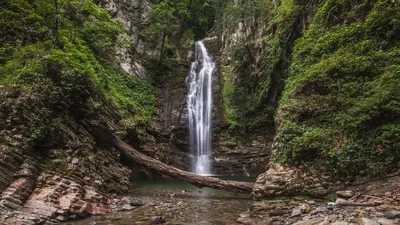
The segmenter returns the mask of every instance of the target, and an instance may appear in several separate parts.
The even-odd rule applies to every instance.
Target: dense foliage
[[[155,96],[153,88],[148,81],[130,75],[123,71],[113,59],[114,48],[118,46],[122,48],[129,48],[122,23],[112,18],[106,10],[98,6],[91,0],[78,1],[72,0],[41,0],[37,1],[19,0],[8,0],[0,2],[0,40],[2,44],[0,48],[0,85],[5,98],[19,98],[23,101],[37,99],[33,102],[41,102],[38,120],[42,117],[53,118],[55,121],[63,116],[63,112],[71,111],[77,119],[88,118],[97,118],[89,116],[96,113],[98,108],[110,101],[117,106],[125,124],[141,124],[150,125],[153,116],[155,101]],[[30,106],[22,104],[22,108]]]
[[[228,51],[228,57],[234,62],[232,67],[222,71],[224,85],[223,93],[225,113],[225,117],[233,131],[240,132],[256,128],[262,128],[273,122],[273,116],[278,100],[279,93],[283,87],[282,80],[290,63],[291,51],[294,41],[299,35],[302,25],[297,24],[303,12],[300,8],[308,9],[312,4],[308,6],[302,5],[296,1],[289,0],[279,1],[263,0],[259,1],[253,0],[246,1],[223,1],[226,3],[220,3],[220,14],[217,23],[217,30],[221,33],[237,32],[239,23],[242,27],[242,37],[235,41]],[[224,39],[232,38],[228,36]]]
[[[366,170],[371,173],[380,173],[397,165],[400,159],[400,134],[399,116],[400,85],[399,68],[400,3],[391,0],[367,1],[358,0],[350,1],[337,0],[315,1],[287,0],[274,1],[270,0],[258,1],[223,1],[218,5],[225,10],[218,15],[217,29],[237,34],[239,23],[243,28],[242,34],[233,41],[234,45],[229,49],[228,62],[233,62],[222,70],[225,117],[232,130],[242,132],[249,129],[272,129],[268,122],[274,120],[277,133],[276,142],[275,160],[283,164],[294,165],[304,164],[344,174],[354,174]],[[275,98],[277,92],[280,96],[279,100]],[[263,33],[259,35],[260,27]]]
[[[192,47],[193,40],[203,39],[206,35],[207,31],[211,29],[214,23],[215,11],[215,0],[161,0],[155,2],[152,6],[150,12],[150,23],[148,28],[143,33],[149,42],[153,43],[153,47],[159,45],[161,39],[159,64],[166,58],[166,67],[168,68],[169,61],[186,55],[188,50]]]
[[[319,6],[318,10],[304,36],[296,41],[290,71],[276,117],[278,124],[278,149],[276,155],[277,160],[288,164],[312,163],[325,166],[337,172],[353,174],[365,169],[375,173],[382,173],[385,169],[397,165],[400,159],[400,43],[398,39],[400,32],[400,4],[390,0],[378,1],[349,1],[329,0]]]
[[[345,174],[353,174],[365,170],[374,173],[379,173],[398,164],[400,157],[399,93],[400,89],[399,68],[399,43],[398,38],[400,30],[400,4],[395,1],[386,0],[376,1],[346,1],[338,0],[316,1],[285,0],[277,1],[249,1],[222,2],[225,10],[220,17],[219,29],[235,32],[240,22],[247,34],[231,48],[229,57],[234,61],[233,67],[226,67],[222,72],[225,116],[232,129],[241,131],[251,128],[270,129],[265,123],[274,119],[277,131],[275,160],[282,163],[292,165],[306,164]],[[278,102],[273,97],[272,88],[280,88],[284,89]],[[250,33],[261,28],[265,32],[262,36]]]
[[[155,103],[155,91],[153,86],[165,83],[172,73],[182,75],[187,67],[187,54],[194,40],[203,38],[208,33],[219,35],[224,54],[221,60],[222,100],[225,121],[229,124],[230,130],[239,133],[270,129],[277,131],[275,158],[277,162],[289,165],[306,164],[345,174],[354,174],[364,170],[373,173],[380,173],[399,164],[400,158],[400,33],[400,2],[391,0],[323,0],[315,1],[293,0],[249,0],[241,1],[189,0],[166,0],[154,1],[150,11],[150,23],[141,32],[152,49],[160,49],[158,58],[147,59],[146,68],[155,73],[153,83],[125,73],[115,61],[114,53],[116,47],[130,49],[122,22],[112,18],[107,11],[90,0],[40,0],[36,1],[20,0],[7,0],[0,3],[0,96],[7,100],[0,103],[2,107],[12,109],[16,113],[29,104],[36,107],[37,117],[32,119],[32,139],[40,137],[49,124],[62,122],[64,111],[71,112],[77,119],[92,118],[104,104],[114,104],[122,117],[123,124],[152,126]],[[51,123],[43,125],[41,118],[52,118]]]

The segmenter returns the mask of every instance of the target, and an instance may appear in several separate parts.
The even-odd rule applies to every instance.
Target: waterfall
[[[195,156],[195,160],[192,171],[198,174],[204,175],[211,174],[211,154],[212,150],[211,135],[212,91],[212,76],[215,68],[215,64],[210,57],[204,44],[199,40],[196,44],[195,59],[191,66],[190,72],[187,78],[189,89],[187,104],[188,102],[189,126],[191,145]]]

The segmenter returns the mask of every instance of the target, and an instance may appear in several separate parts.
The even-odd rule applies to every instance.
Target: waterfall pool
[[[236,220],[238,219],[241,213],[246,211],[253,201],[249,194],[243,194],[233,193],[207,188],[200,189],[184,181],[168,178],[155,178],[133,182],[132,187],[128,195],[144,202],[150,202],[152,204],[139,207],[131,211],[124,211],[102,216],[93,216],[83,220],[77,221],[72,221],[65,224],[94,225],[115,225],[148,224],[150,216],[162,216],[167,222],[163,224],[179,224],[190,225],[203,224],[224,225],[237,224]],[[218,177],[220,178],[230,180],[254,182],[256,178],[242,177]]]

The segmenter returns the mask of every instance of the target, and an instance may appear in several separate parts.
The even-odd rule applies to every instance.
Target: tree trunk
[[[166,35],[163,33],[161,45],[159,59],[158,64],[160,67],[163,59],[164,53],[164,47],[165,43]]]
[[[109,129],[105,127],[101,126],[92,125],[87,127],[92,135],[93,134],[96,138],[96,142],[106,144],[111,144],[116,147],[119,151],[125,158],[130,160],[142,166],[153,170],[158,172],[158,173],[167,175],[174,178],[186,181],[200,188],[204,187],[208,187],[216,189],[219,189],[231,192],[250,193],[252,192],[253,186],[254,184],[249,182],[231,181],[224,180],[212,177],[208,177],[199,175],[189,172],[181,170],[172,166],[170,166],[148,156],[136,150],[132,147],[111,133]]]
[[[172,177],[177,179],[184,180],[196,186],[201,188],[206,186],[207,187],[233,192],[250,193],[252,192],[253,184],[248,182],[230,181],[220,179],[212,177],[201,176],[196,174],[181,170],[177,168],[170,166],[148,156],[134,149],[129,145],[115,136],[113,142],[115,146],[126,158],[131,160],[142,166],[156,171],[162,174],[168,175]]]

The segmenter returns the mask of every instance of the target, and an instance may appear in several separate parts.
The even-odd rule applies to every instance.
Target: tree
[[[161,43],[159,59],[159,63],[161,63],[164,55],[164,47],[166,39],[172,34],[177,25],[176,20],[177,22],[177,18],[175,15],[175,10],[176,10],[173,6],[172,2],[169,0],[164,0],[159,3],[152,6],[150,13],[150,22],[151,20],[150,26],[148,30],[149,35],[161,38]]]

